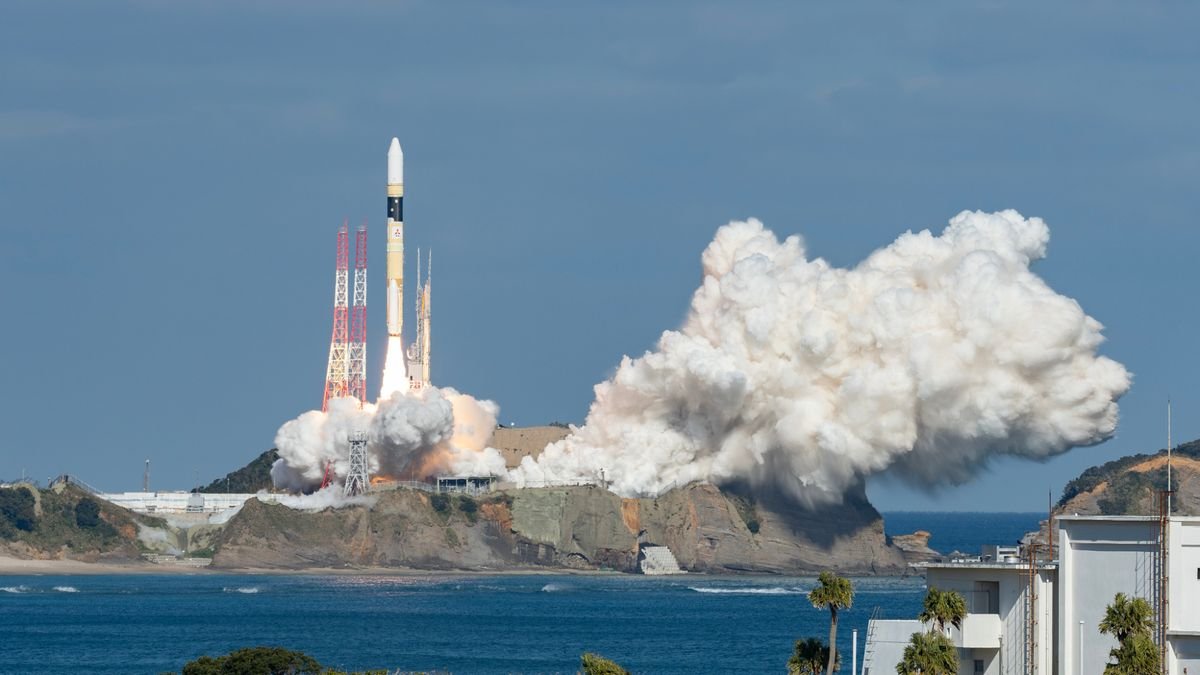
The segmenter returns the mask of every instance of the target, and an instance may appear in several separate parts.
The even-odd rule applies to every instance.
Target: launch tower
[[[420,251],[418,248],[417,263],[417,279],[416,310],[417,320],[416,339],[407,347],[407,370],[411,390],[419,390],[430,385],[431,319],[431,288],[432,254],[428,254],[426,275],[422,284]]]
[[[343,224],[337,234],[333,324],[322,407],[322,411],[328,411],[328,404],[331,399],[348,395],[348,270],[349,250],[347,225]]]
[[[349,294],[349,238],[348,227],[345,223],[338,229],[336,257],[333,326],[322,406],[322,411],[328,411],[329,400],[349,396],[357,397],[360,407],[366,396],[366,319],[367,253],[366,226],[361,226],[356,233],[353,305],[351,309]]]
[[[366,434],[360,430],[351,433],[349,439],[349,470],[343,488],[343,494],[349,497],[366,493],[370,484],[367,456],[367,443]]]

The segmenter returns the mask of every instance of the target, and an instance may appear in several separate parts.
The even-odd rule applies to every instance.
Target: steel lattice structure
[[[366,434],[361,431],[354,431],[349,438],[349,470],[343,488],[344,496],[352,496],[366,493],[370,484],[367,455],[367,443]]]
[[[349,395],[348,370],[348,278],[349,256],[348,226],[344,223],[338,231],[335,282],[333,324],[326,379],[322,405],[322,410],[327,412],[329,401],[334,398],[343,397]]]
[[[366,397],[366,341],[367,319],[367,230],[365,224],[356,231],[355,264],[347,368],[348,394],[358,399],[360,408]]]

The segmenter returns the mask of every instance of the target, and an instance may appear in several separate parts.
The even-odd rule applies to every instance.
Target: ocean
[[[468,673],[575,673],[582,651],[599,652],[637,673],[782,673],[796,638],[828,635],[828,612],[812,608],[805,597],[815,579],[753,576],[519,575],[336,576],[199,574],[195,575],[0,576],[0,633],[4,644],[0,673],[177,673],[187,661],[204,654],[219,655],[244,646],[271,645],[304,651],[328,666],[349,669],[383,668]],[[867,620],[874,614],[890,618],[914,617],[919,611],[925,585],[920,577],[855,578],[855,606],[840,613],[839,641],[848,673],[851,630],[859,630],[859,659],[865,642]],[[890,535],[926,528],[963,550],[985,531],[996,535],[1038,523],[1039,514],[888,514]]]

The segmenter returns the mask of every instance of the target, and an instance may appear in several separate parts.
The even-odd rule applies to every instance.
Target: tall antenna
[[[333,326],[322,406],[322,411],[327,411],[330,399],[348,396],[348,363],[347,358],[348,344],[348,284],[349,250],[348,225],[344,223],[338,231],[337,238]]]
[[[1171,402],[1168,396],[1167,407],[1167,458],[1166,471],[1167,477],[1166,488],[1167,494],[1166,498],[1168,517],[1171,511],[1172,473],[1172,446],[1171,423]]]

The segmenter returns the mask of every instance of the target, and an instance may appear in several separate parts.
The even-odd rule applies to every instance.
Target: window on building
[[[985,672],[984,667],[984,661],[981,659],[974,659],[974,673],[981,674]]]

